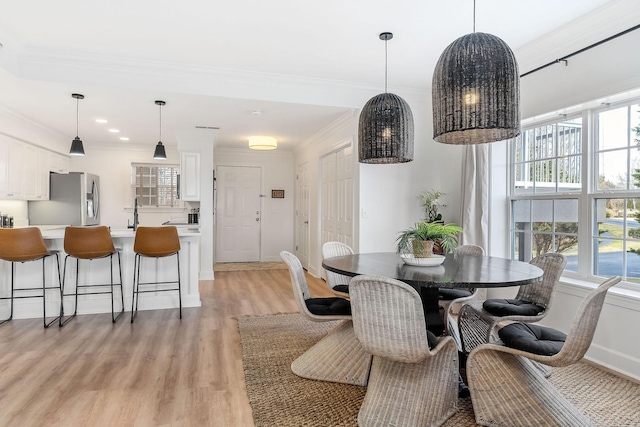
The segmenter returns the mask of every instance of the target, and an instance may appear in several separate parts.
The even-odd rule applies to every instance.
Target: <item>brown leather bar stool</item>
[[[61,306],[58,311],[58,316],[47,322],[46,307],[46,291],[52,289],[58,289],[62,300],[62,293],[60,277],[59,255],[57,251],[51,251],[47,249],[40,229],[33,227],[28,228],[8,229],[0,229],[0,259],[7,261],[11,263],[11,297],[1,297],[0,300],[10,299],[10,315],[7,319],[0,321],[1,325],[13,319],[14,299],[25,298],[43,298],[43,319],[44,327],[46,328],[61,317]],[[15,264],[38,260],[42,260],[42,287],[18,288],[15,287]],[[45,264],[45,259],[55,254],[57,268],[58,286],[46,287]],[[26,293],[26,295],[16,296],[16,292],[21,293]],[[33,294],[41,290],[35,295]]]
[[[134,250],[135,254],[134,263],[134,277],[131,322],[132,324],[137,313],[139,293],[173,291],[178,291],[180,320],[182,317],[180,267],[179,258],[180,244],[177,230],[175,226],[165,226],[163,227],[138,227],[136,233],[134,241]],[[177,280],[170,281],[140,282],[140,267],[142,258],[164,258],[172,255],[176,255],[177,265]],[[141,285],[145,286],[150,285],[154,285],[152,289],[139,290]],[[163,286],[172,284],[177,284],[177,288],[173,287],[169,288]]]
[[[65,228],[64,249],[67,254],[65,258],[63,278],[63,292],[66,285],[67,267],[67,262],[71,257],[76,259],[76,270],[75,291],[62,296],[75,296],[75,305],[73,314],[65,320],[61,317],[60,322],[61,327],[77,315],[78,295],[88,295],[111,294],[111,306],[112,322],[115,323],[124,311],[124,300],[122,282],[122,273],[120,251],[114,247],[108,226],[77,227],[71,226]],[[110,262],[110,282],[97,284],[79,284],[80,267],[80,260],[86,260],[91,261],[109,257]],[[121,295],[121,311],[115,316],[114,297],[114,286],[119,286]],[[119,283],[114,283],[113,265],[114,255],[117,255],[119,276]],[[61,310],[64,317],[64,303]],[[109,290],[103,289],[110,286]]]

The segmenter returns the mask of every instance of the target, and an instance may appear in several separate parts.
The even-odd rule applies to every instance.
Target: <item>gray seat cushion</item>
[[[561,349],[566,339],[566,334],[554,329],[533,324],[519,323],[514,323],[501,328],[498,332],[500,338],[506,346],[530,353],[547,356],[551,356],[557,354]]]
[[[472,295],[473,291],[469,289],[459,288],[439,288],[438,292],[439,294],[439,299],[442,300],[448,301]]]
[[[349,300],[338,297],[330,297],[326,298],[312,298],[305,300],[306,305],[310,312],[317,315],[351,315],[351,309]]]
[[[534,316],[540,313],[544,310],[544,307],[538,305],[527,301],[515,299],[488,299],[483,303],[483,307],[486,311],[495,316],[508,316],[512,315],[529,316]]]

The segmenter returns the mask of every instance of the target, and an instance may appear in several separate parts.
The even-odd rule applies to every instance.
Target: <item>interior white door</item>
[[[336,186],[337,190],[336,207],[336,240],[346,244],[353,248],[353,217],[354,213],[353,188],[353,148],[350,146],[341,150],[336,153]]]
[[[321,196],[321,244],[330,241],[336,241],[337,237],[337,227],[336,218],[337,214],[336,203],[337,194],[336,179],[336,153],[331,153],[321,158],[322,187]]]
[[[330,241],[338,241],[346,244],[353,248],[353,149],[351,145],[321,158],[322,187],[321,192],[321,216],[322,220],[321,227],[321,244]]]
[[[261,171],[259,167],[243,167],[219,166],[216,171],[217,185],[217,206],[216,213],[217,219],[216,262],[248,262],[260,260],[261,208],[260,196],[261,182]]]
[[[306,162],[296,166],[296,230],[295,237],[296,241],[295,248],[295,252],[303,267],[308,267],[310,243],[309,242],[309,213],[310,209],[309,188],[309,164]]]

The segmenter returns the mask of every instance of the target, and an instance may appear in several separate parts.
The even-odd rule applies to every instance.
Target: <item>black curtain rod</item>
[[[563,61],[566,63],[568,58],[576,55],[593,48],[610,41],[616,38],[638,29],[640,28],[640,24],[633,27],[609,37],[586,47],[572,53],[556,60],[548,63],[525,73],[520,75],[521,78],[543,69],[545,68]]]

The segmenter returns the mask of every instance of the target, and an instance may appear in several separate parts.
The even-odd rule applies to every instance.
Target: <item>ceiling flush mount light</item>
[[[358,138],[359,142],[359,163],[385,164],[409,162],[413,160],[414,142],[414,125],[412,112],[408,104],[400,97],[387,91],[387,41],[393,38],[393,34],[389,32],[383,32],[378,37],[385,42],[385,92],[370,99],[362,109],[359,120]]]
[[[440,56],[434,71],[432,83],[432,100],[434,140],[443,143],[465,145],[486,143],[510,139],[520,134],[520,82],[517,62],[513,53],[507,44],[499,38],[490,34],[475,32],[475,0],[473,33],[459,38],[449,45]]]
[[[155,104],[159,106],[159,111],[160,109],[159,116],[160,120],[159,121],[159,140],[155,148],[153,158],[159,160],[166,160],[166,153],[165,148],[161,140],[162,126],[162,116],[161,112],[162,108],[166,103],[166,102],[159,100],[155,100]]]
[[[69,154],[73,156],[84,156],[85,154],[82,140],[80,140],[79,136],[79,100],[84,98],[84,96],[80,94],[72,94],[72,96],[76,101],[77,105],[76,124],[76,136],[73,140],[71,145]]]
[[[248,145],[250,149],[259,150],[271,150],[277,148],[277,139],[273,137],[267,136],[252,136],[248,138]]]

